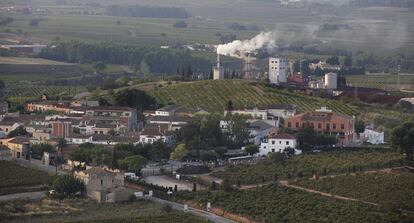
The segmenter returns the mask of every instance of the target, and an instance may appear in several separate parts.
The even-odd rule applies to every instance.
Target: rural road
[[[38,200],[46,196],[46,191],[41,191],[37,192],[31,192],[12,194],[4,195],[0,196],[0,202],[12,200],[19,199],[25,199]]]
[[[222,217],[209,212],[193,208],[189,207],[188,208],[188,212],[195,215],[199,216],[213,222],[218,223],[236,223],[236,222]],[[184,209],[184,205],[182,204],[177,203],[161,199],[155,197],[151,197],[150,199],[155,202],[161,204],[167,204],[171,205],[173,209],[181,211],[185,210]]]

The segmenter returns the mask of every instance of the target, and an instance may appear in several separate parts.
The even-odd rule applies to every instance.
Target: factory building
[[[286,83],[287,81],[286,70],[288,66],[288,62],[287,59],[281,58],[269,58],[269,79],[270,83],[275,84],[279,84]]]

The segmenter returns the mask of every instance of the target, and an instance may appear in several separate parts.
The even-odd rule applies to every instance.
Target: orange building
[[[323,107],[319,110],[302,113],[288,118],[285,120],[284,127],[295,131],[299,130],[307,125],[312,126],[315,131],[323,133],[332,135],[337,137],[338,143],[342,145],[351,143],[353,141],[354,133],[354,129],[355,119],[352,117],[334,112]]]

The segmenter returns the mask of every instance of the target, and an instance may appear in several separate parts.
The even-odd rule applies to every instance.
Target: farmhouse
[[[172,145],[174,142],[174,138],[173,133],[168,127],[168,125],[164,125],[158,124],[159,125],[154,124],[150,125],[149,125],[141,132],[139,142],[145,144],[150,144],[154,143],[158,141],[162,141],[168,145]]]
[[[13,138],[5,139],[0,140],[0,145],[3,145],[10,149],[11,153],[13,159],[30,159],[30,142],[29,137],[19,136]]]
[[[292,135],[284,133],[279,133],[281,134],[270,135],[268,139],[260,144],[258,156],[265,156],[271,153],[278,152],[283,152],[287,149],[290,148],[295,149],[297,145],[297,139]],[[296,150],[295,153],[297,153]]]
[[[75,177],[79,179],[85,183],[86,188],[87,192],[87,196],[99,202],[113,202],[126,201],[133,192],[130,191],[124,187],[124,175],[119,171],[96,167],[91,168],[83,171],[75,172]]]
[[[325,107],[320,108],[322,109],[307,112],[293,116],[287,119],[284,127],[292,130],[297,131],[306,126],[311,126],[315,131],[336,136],[339,144],[348,144],[352,142],[354,138],[354,127],[355,119],[352,117],[334,112],[331,110],[329,110]]]

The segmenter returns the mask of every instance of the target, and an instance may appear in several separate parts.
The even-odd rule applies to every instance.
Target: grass
[[[27,186],[44,184],[48,184],[52,183],[53,177],[44,172],[34,169],[21,166],[9,161],[0,161],[0,188],[14,187],[17,186]]]
[[[57,200],[51,200],[46,198],[40,201],[20,201],[4,202],[0,203],[0,215],[3,214],[3,218],[0,218],[0,222],[6,222],[10,223],[19,222],[45,223],[60,222],[77,222],[81,223],[94,222],[157,222],[163,223],[172,222],[205,222],[198,218],[181,212],[173,211],[169,213],[163,211],[160,205],[147,201],[127,202],[114,204],[104,203],[97,203],[88,199],[67,199],[60,202]]]
[[[280,90],[269,88],[261,84],[244,80],[209,80],[205,81],[187,82],[183,83],[159,86],[155,86],[151,89],[146,88],[149,94],[156,98],[158,102],[163,104],[174,103],[186,106],[192,108],[201,108],[210,112],[223,112],[229,100],[233,102],[234,107],[257,106],[266,106],[272,104],[289,104],[298,106],[299,112],[313,110],[322,106],[326,106],[335,111],[351,115],[357,112],[354,107],[338,101],[318,98],[289,92],[284,90]],[[143,85],[138,85],[137,88],[139,88]]]
[[[387,207],[400,208],[413,211],[414,209],[414,200],[412,199],[414,196],[414,174],[410,173],[371,173],[367,174],[362,174],[338,176],[333,178],[323,178],[319,180],[300,180],[292,184],[316,190],[343,196],[350,197],[380,204]]]
[[[75,94],[86,90],[86,88],[82,86],[50,86],[52,85],[47,86],[37,85],[26,84],[24,85],[9,85],[6,89],[6,95],[9,99],[13,101],[17,101],[21,99],[33,98],[39,98],[43,93],[50,96],[57,95],[75,95]]]
[[[279,179],[284,179],[295,178],[304,176],[309,177],[314,173],[318,173],[321,175],[326,175],[337,174],[358,171],[362,168],[362,170],[381,168],[389,167],[390,164],[394,166],[400,166],[403,156],[397,152],[389,149],[363,149],[365,150],[324,152],[316,154],[307,154],[295,156],[293,158],[282,161],[262,161],[253,165],[235,165],[226,167],[224,171],[214,173],[215,176],[222,179],[226,179],[235,184],[239,181],[242,184],[249,184],[260,183],[274,180],[275,173]]]

